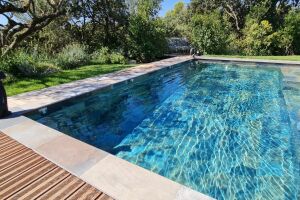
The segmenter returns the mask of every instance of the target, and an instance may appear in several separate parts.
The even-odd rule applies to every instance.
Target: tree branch
[[[32,0],[28,0],[28,2],[22,6],[17,5],[13,3],[13,0],[8,0],[5,2],[0,3],[0,15],[1,15],[7,18],[8,22],[6,25],[0,26],[1,36],[1,42],[0,46],[2,50],[2,56],[7,54],[10,51],[15,48],[25,39],[29,36],[41,30],[51,22],[61,16],[67,13],[65,8],[62,4],[67,0],[56,0],[52,1],[50,0],[44,1],[47,3],[45,7],[38,4]],[[30,16],[30,20],[25,20],[25,22],[17,19],[20,14],[26,16]],[[11,14],[10,18],[7,13]]]

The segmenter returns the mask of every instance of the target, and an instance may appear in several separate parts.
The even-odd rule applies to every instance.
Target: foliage
[[[73,16],[71,19],[70,30],[75,38],[79,41],[81,41],[86,45],[88,45],[91,51],[98,49],[103,46],[113,49],[124,45],[125,36],[126,30],[126,26],[128,23],[128,19],[129,15],[125,0],[86,0],[84,1],[80,1],[79,5],[74,5],[72,11]]]
[[[299,11],[291,10],[285,18],[283,27],[279,30],[279,37],[280,35],[279,42],[279,47],[283,50],[283,54],[288,54],[286,55],[293,54],[300,54],[300,13]]]
[[[218,11],[212,12],[214,13],[204,15],[198,14],[194,16],[191,23],[192,29],[191,40],[194,46],[198,49],[205,54],[216,54],[226,52],[226,47],[228,44],[228,38],[229,30],[227,22],[223,19]]]
[[[252,14],[251,18],[255,18],[260,21],[267,20],[274,25],[277,23],[279,24],[283,21],[279,20],[287,13],[287,11],[293,7],[296,8],[299,6],[299,0],[245,0],[191,0],[190,8],[191,14],[199,13],[201,14],[208,13],[216,9],[221,10],[224,16],[226,16],[229,20],[236,33],[241,34],[247,20],[247,16]]]
[[[187,8],[184,4],[183,2],[178,2],[175,6],[173,10],[167,12],[166,15],[163,20],[164,20],[164,23],[166,31],[167,36],[172,37],[183,37],[187,35],[189,27],[187,26],[188,16],[188,12]]]
[[[111,52],[109,50],[107,47],[104,47],[99,50],[93,53],[92,57],[93,61],[94,62],[98,64],[126,64],[127,62],[126,58],[120,53],[115,51]]]
[[[250,21],[246,23],[245,34],[244,32],[245,37],[243,41],[242,42],[244,46],[246,55],[256,55],[260,56],[267,55],[271,55],[272,53],[272,46],[276,40],[277,35],[278,34],[273,32],[273,28],[271,24],[266,20],[264,20],[259,23],[258,23],[253,20],[248,20]]]
[[[300,32],[299,7],[300,1],[296,0],[277,0],[271,1],[249,0],[245,1],[239,0],[192,0],[186,8],[182,2],[177,4],[172,11],[168,12],[164,19],[165,26],[167,30],[168,37],[187,37],[193,43],[194,47],[204,51],[204,53],[224,54],[269,55],[281,55],[300,54],[299,36]],[[216,12],[219,15],[216,17]]]
[[[160,9],[160,6],[163,0],[136,0],[135,4],[136,6],[137,7],[133,9],[137,12],[135,12],[131,13],[134,15],[138,15],[149,20],[150,19],[152,19],[156,17]]]
[[[281,55],[300,54],[300,0],[192,0],[187,5],[182,2],[177,3],[174,8],[162,18],[158,16],[162,0],[59,0],[52,1],[44,0],[28,0],[24,1],[6,0],[0,2],[0,16],[8,20],[8,24],[0,24],[0,42],[1,54],[5,55],[1,61],[1,69],[8,71],[13,74],[28,73],[24,69],[20,70],[21,66],[28,68],[35,65],[34,70],[41,63],[54,63],[48,60],[55,60],[64,68],[78,67],[89,60],[88,54],[95,52],[92,56],[101,63],[125,63],[127,59],[133,59],[142,62],[149,62],[163,56],[166,50],[167,42],[166,37],[187,38],[195,47],[207,54],[221,54],[264,55]],[[26,53],[34,58],[29,58],[13,69],[16,64],[10,64],[13,56],[20,49],[26,49]],[[43,58],[36,58],[36,55],[44,55]],[[20,55],[15,55],[17,61]],[[72,47],[73,42],[78,45]],[[100,49],[105,46],[108,49]]]
[[[4,55],[8,54],[11,50],[15,49],[20,43],[30,36],[46,27],[51,22],[58,18],[66,13],[67,1],[63,0],[50,1],[46,0],[40,0],[38,1],[34,0],[20,1],[9,0],[5,1],[0,1],[0,17],[7,18],[7,24],[0,26],[1,33],[0,36],[0,40],[1,54]]]
[[[31,37],[26,44],[21,45],[21,47],[28,48],[35,51],[40,54],[46,54],[49,56],[53,56],[58,53],[62,51],[64,47],[75,42],[76,42],[67,28],[66,28],[68,24],[65,22],[66,18],[62,18],[58,20],[56,20],[56,21],[49,24],[49,25],[39,32]]]
[[[7,73],[11,74],[15,76],[31,77],[48,75],[49,74],[56,72],[59,70],[54,64],[47,62],[47,61],[40,58],[34,56],[23,51],[18,51],[13,54],[13,56],[7,56],[1,60],[0,65],[1,66],[0,70],[2,70]]]
[[[115,64],[125,64],[127,63],[127,59],[120,53],[116,52],[113,52],[110,56],[110,63]]]
[[[70,69],[75,68],[81,65],[86,64],[89,59],[89,55],[86,52],[86,47],[83,45],[74,43],[65,47],[58,55],[57,58],[57,64],[64,69]]]
[[[140,15],[133,15],[130,19],[129,29],[128,44],[128,49],[129,57],[134,58],[139,62],[148,62],[154,60],[154,59],[162,56],[166,50],[167,42],[165,36],[165,32],[163,26],[162,20],[155,20],[155,21],[147,19]]]
[[[102,47],[102,48],[94,52],[92,56],[93,61],[100,64],[106,64],[110,63],[110,58],[109,49],[106,47]]]

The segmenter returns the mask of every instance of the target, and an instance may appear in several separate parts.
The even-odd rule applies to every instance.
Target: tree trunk
[[[4,73],[0,71],[0,119],[5,117],[9,115],[10,114],[12,113],[8,111],[7,97],[5,89],[3,85],[2,80],[3,79],[5,78],[5,74]]]

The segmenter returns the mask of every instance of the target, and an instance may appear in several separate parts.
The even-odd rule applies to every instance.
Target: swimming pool
[[[285,99],[286,95],[300,95],[299,88],[284,86],[280,69],[274,66],[239,65],[228,63],[213,63],[187,62],[180,65],[173,66],[90,94],[48,107],[47,111],[33,113],[28,116],[37,121],[138,165],[213,197],[220,199],[299,199],[299,169],[300,163],[298,142],[300,137],[295,127],[292,126],[288,103]]]

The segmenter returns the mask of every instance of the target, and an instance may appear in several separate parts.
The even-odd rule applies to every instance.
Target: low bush
[[[20,50],[8,56],[7,56],[0,61],[0,70],[3,71],[8,74],[15,76],[29,77],[38,76],[48,75],[48,74],[56,72],[59,70],[54,64],[50,63],[43,59],[29,54],[22,50]]]
[[[20,69],[30,67],[34,62],[34,58],[28,54],[23,51],[19,50],[19,51],[13,53],[9,55],[8,55],[1,60],[0,69],[1,70],[12,75],[17,76],[21,75],[21,73]]]
[[[102,48],[94,52],[92,56],[93,61],[100,64],[105,64],[110,63],[110,58],[109,49],[106,47],[102,47]]]
[[[98,64],[125,64],[127,63],[127,59],[120,53],[116,52],[109,52],[109,49],[106,47],[104,47],[99,50],[95,52],[94,52],[92,57],[94,62]]]
[[[86,49],[84,45],[78,44],[73,44],[66,46],[58,55],[56,61],[59,66],[63,69],[70,69],[75,68],[87,63],[89,60],[89,55],[86,53]]]
[[[110,62],[113,64],[125,64],[127,63],[127,59],[120,53],[113,52],[110,56]]]
[[[19,69],[22,75],[30,77],[37,76],[43,76],[51,74],[59,71],[59,68],[53,64],[45,62],[34,62],[32,63],[26,67],[25,68],[21,68]]]

